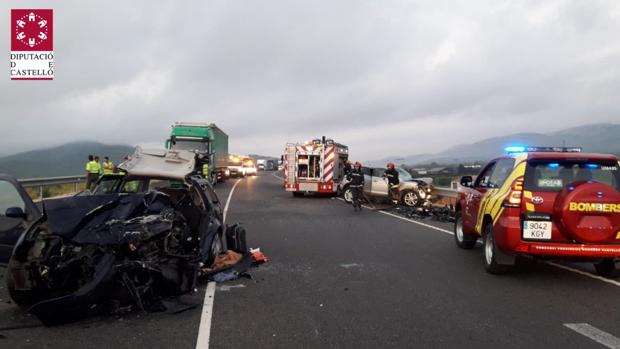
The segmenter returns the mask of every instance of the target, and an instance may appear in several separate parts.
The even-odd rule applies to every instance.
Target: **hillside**
[[[125,156],[133,153],[133,147],[128,145],[109,145],[93,142],[74,142],[55,147],[30,151],[12,155],[0,157],[0,173],[5,173],[20,178],[50,177],[83,174],[88,154],[99,155],[103,161],[103,156],[109,156],[112,162],[116,164]]]
[[[432,154],[421,154],[405,156],[397,156],[369,162],[375,164],[384,164],[388,159],[400,164],[412,165],[433,162],[446,164],[472,161],[486,161],[498,155],[506,146],[519,144],[526,145],[551,146],[581,146],[584,152],[620,153],[620,124],[591,124],[549,133],[519,133],[490,138],[470,144],[462,144],[451,147],[444,151]]]

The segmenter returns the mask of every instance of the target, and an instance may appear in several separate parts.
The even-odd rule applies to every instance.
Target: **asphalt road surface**
[[[207,292],[207,305],[174,315],[165,313],[140,314],[135,312],[121,317],[100,317],[68,325],[47,328],[8,301],[4,277],[4,269],[0,267],[0,348],[189,348],[197,348],[197,343],[214,348],[378,348],[394,347],[447,348],[602,348],[620,345],[620,283],[605,281],[582,272],[592,267],[569,270],[545,263],[526,262],[509,275],[495,276],[483,272],[481,247],[468,252],[456,248],[448,224],[426,222],[427,226],[389,214],[367,210],[356,212],[341,200],[315,197],[295,198],[283,190],[277,173],[263,171],[258,177],[241,179],[236,186],[228,206],[227,223],[242,222],[247,228],[249,246],[260,248],[272,261],[250,271],[253,279],[242,279],[214,286],[214,296]],[[236,180],[232,180],[215,188],[224,205]],[[193,296],[194,301],[203,302],[206,285]]]

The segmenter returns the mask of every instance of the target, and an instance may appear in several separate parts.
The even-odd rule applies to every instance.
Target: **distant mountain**
[[[434,162],[442,164],[479,161],[486,161],[498,155],[506,146],[515,145],[560,146],[577,146],[582,147],[584,152],[590,152],[620,154],[620,124],[607,124],[593,124],[571,128],[551,133],[518,133],[504,136],[489,138],[475,143],[458,145],[441,152],[432,154],[423,154],[404,156],[396,156],[368,162],[374,165],[382,165],[389,161],[393,161],[398,164],[414,165]]]
[[[111,161],[116,164],[126,156],[133,153],[134,147],[127,145],[109,145],[93,142],[74,142],[55,147],[30,151],[12,155],[0,157],[0,173],[8,174],[18,178],[32,178],[77,175],[85,173],[85,166],[88,154],[99,155],[102,162],[104,156],[109,156]]]

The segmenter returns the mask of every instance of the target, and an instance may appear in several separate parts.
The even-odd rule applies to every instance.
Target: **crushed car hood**
[[[115,194],[81,197],[75,197],[53,200],[46,203],[47,223],[53,233],[73,242],[83,244],[91,244],[112,245],[148,239],[160,233],[168,231],[172,225],[172,220],[166,217],[166,212],[172,210],[172,205],[168,196],[159,192],[154,191],[144,194]]]
[[[183,179],[194,171],[195,167],[195,153],[185,150],[144,150],[140,147],[136,147],[134,154],[126,161],[120,164],[118,167],[133,176],[163,177],[179,179]]]

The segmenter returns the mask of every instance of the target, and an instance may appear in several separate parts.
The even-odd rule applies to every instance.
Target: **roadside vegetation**
[[[48,198],[60,196],[71,195],[84,190],[85,188],[85,182],[74,184],[65,184],[57,185],[43,186],[42,193],[44,198]],[[30,197],[34,200],[39,200],[41,197],[41,191],[40,187],[36,186],[37,187],[30,187],[24,188]]]

